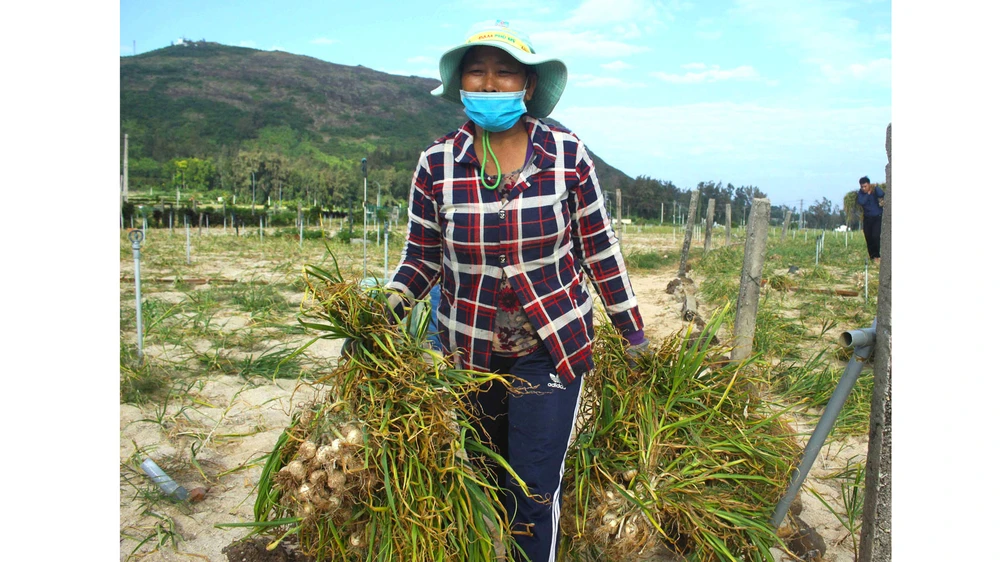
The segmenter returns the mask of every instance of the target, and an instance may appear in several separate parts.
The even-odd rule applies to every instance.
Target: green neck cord
[[[482,185],[488,189],[494,190],[499,186],[502,180],[502,175],[499,162],[492,150],[489,140],[489,131],[483,130],[483,140],[484,148],[493,159],[497,169],[497,178],[495,184],[491,185],[486,182],[485,161],[481,167],[480,177]]]

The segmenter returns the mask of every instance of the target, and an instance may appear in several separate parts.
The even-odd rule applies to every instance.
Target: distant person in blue
[[[882,211],[882,201],[885,195],[884,191],[876,186],[872,186],[867,175],[859,179],[860,187],[857,197],[857,203],[863,210],[863,221],[862,226],[867,246],[869,257],[877,266],[880,262],[880,246]]]

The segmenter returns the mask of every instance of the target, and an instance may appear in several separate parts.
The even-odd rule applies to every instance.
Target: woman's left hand
[[[633,345],[626,349],[626,359],[629,367],[635,367],[637,358],[648,351],[650,343],[648,339],[644,339],[639,344]]]

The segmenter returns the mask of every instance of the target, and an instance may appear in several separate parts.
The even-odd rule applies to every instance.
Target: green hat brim
[[[461,61],[467,50],[478,45],[494,47],[504,50],[521,63],[532,67],[539,77],[532,99],[525,101],[528,115],[538,118],[547,117],[557,104],[566,86],[568,74],[566,65],[559,59],[528,53],[513,46],[491,41],[480,41],[463,44],[444,53],[440,59],[439,68],[442,85],[430,92],[434,95],[461,105],[460,91],[461,87]]]

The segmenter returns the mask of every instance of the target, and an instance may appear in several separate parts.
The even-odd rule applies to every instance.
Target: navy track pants
[[[492,372],[512,375],[525,381],[518,386],[532,385],[533,389],[521,394],[508,393],[502,384],[494,383],[469,397],[474,412],[479,414],[480,438],[494,447],[527,484],[532,496],[539,496],[542,501],[526,496],[519,486],[512,482],[508,474],[494,466],[493,473],[505,490],[505,504],[516,541],[528,557],[511,559],[534,562],[555,561],[558,545],[561,496],[566,454],[579,406],[582,376],[567,384],[559,378],[549,353],[543,345],[539,350],[519,358],[494,357],[491,367]]]

